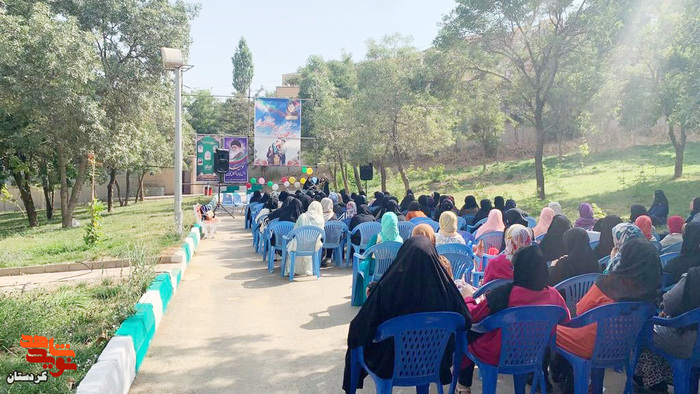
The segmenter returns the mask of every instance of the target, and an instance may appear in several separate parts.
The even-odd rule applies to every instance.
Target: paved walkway
[[[296,277],[293,283],[280,276],[278,266],[273,274],[268,274],[266,265],[259,255],[253,253],[250,232],[243,229],[242,221],[225,218],[214,239],[204,240],[184,276],[182,283],[161,323],[132,388],[131,393],[341,393],[348,324],[359,309],[350,306],[351,269],[324,268],[321,279]],[[608,393],[619,393],[620,374],[608,373]],[[499,392],[512,392],[511,378],[504,375],[499,383]],[[359,393],[376,392],[370,378]],[[415,390],[395,389],[394,393],[415,393]],[[475,385],[475,394],[480,392],[480,382]]]

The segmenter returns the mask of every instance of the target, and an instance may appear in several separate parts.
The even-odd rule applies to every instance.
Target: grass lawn
[[[519,207],[534,216],[539,216],[539,212],[546,202],[559,201],[569,218],[578,218],[578,206],[580,202],[593,202],[607,214],[616,214],[629,219],[629,205],[640,203],[649,208],[653,200],[654,189],[663,189],[669,199],[671,215],[688,216],[690,199],[700,196],[700,143],[688,143],[685,152],[684,176],[680,179],[672,180],[675,158],[671,145],[644,146],[591,154],[582,161],[579,154],[566,155],[561,161],[556,157],[545,157],[545,185],[547,198],[544,202],[537,199],[534,172],[534,160],[507,161],[487,166],[486,172],[479,166],[445,169],[445,180],[438,181],[431,180],[426,171],[412,171],[409,175],[412,189],[416,195],[425,194],[434,190],[455,196],[458,206],[462,206],[464,197],[469,194],[475,195],[477,199],[492,198],[499,195],[516,200]],[[403,184],[398,173],[392,173],[387,184],[389,191],[402,198],[404,194]],[[379,189],[379,181],[377,176],[368,186],[371,192]]]
[[[174,230],[172,209],[173,203],[172,199],[143,201],[126,207],[116,206],[112,212],[103,214],[104,239],[98,244],[93,246],[86,245],[83,238],[88,217],[88,210],[83,206],[76,209],[75,217],[84,227],[61,229],[60,211],[55,212],[54,220],[46,221],[44,210],[39,212],[39,227],[29,228],[27,219],[19,212],[0,213],[0,267],[14,267],[69,262],[77,262],[113,258],[124,258],[135,248],[143,247],[147,256],[159,255],[164,249],[179,243],[180,239]],[[206,197],[188,197],[183,200],[184,228],[188,229],[195,221],[192,206],[196,202],[210,200]]]
[[[106,278],[99,284],[77,283],[50,290],[36,289],[28,292],[8,294],[0,293],[0,365],[3,376],[0,385],[0,392],[15,393],[70,393],[84,377],[123,320],[133,313],[133,307],[155,276],[152,262],[144,256],[145,250],[139,248],[134,256],[134,270],[130,275],[113,279]],[[41,374],[42,365],[26,362],[27,349],[20,347],[21,334],[43,336],[48,339],[53,338],[57,344],[69,344],[76,356],[70,361],[77,364],[77,370],[67,370],[59,377],[48,376],[48,381],[41,383],[19,382],[9,385],[5,382],[6,375],[16,370],[26,374]]]

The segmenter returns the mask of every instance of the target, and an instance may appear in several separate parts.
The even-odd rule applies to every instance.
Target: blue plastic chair
[[[425,219],[427,220],[423,220],[415,225],[420,224],[426,223],[430,225],[436,233],[438,232],[439,228],[439,223],[431,219],[425,218],[419,218],[421,219]],[[416,219],[418,218],[413,218]]]
[[[457,243],[450,243],[446,244],[443,244],[436,247],[437,251],[440,255],[447,253],[458,253],[463,254],[467,256],[473,257],[474,255],[473,251],[471,246]]]
[[[263,252],[262,254],[263,260],[264,262],[267,258],[269,251],[270,246],[270,242],[268,238],[268,232],[269,226],[275,223],[279,222],[279,218],[276,218],[268,222],[267,227],[265,231],[261,236],[262,248]]]
[[[355,296],[357,291],[365,291],[364,284],[364,273],[359,270],[360,261],[364,260],[372,256],[375,262],[374,271],[372,275],[371,281],[378,281],[393,262],[402,244],[398,242],[383,242],[369,248],[362,254],[358,253],[354,253],[353,258],[353,274],[351,296],[351,306],[362,306],[357,304]]]
[[[251,208],[250,210],[251,214],[250,219],[250,223],[249,227],[252,231],[254,226],[255,220],[259,213],[262,209],[264,204],[260,203],[255,203]]]
[[[599,240],[597,241],[593,241],[589,242],[590,248],[594,250],[599,244],[600,242]]]
[[[546,233],[540,235],[535,238],[535,243],[537,244],[541,243],[541,242],[546,235]]]
[[[398,224],[399,233],[403,240],[405,240],[411,237],[412,232],[415,227],[416,226],[412,223],[408,221],[399,221]]]
[[[527,228],[534,228],[537,224],[537,220],[533,217],[527,216],[529,217],[525,217],[526,220],[528,224]]]
[[[656,308],[653,304],[638,302],[618,302],[594,308],[564,324],[567,327],[578,328],[597,323],[596,340],[592,358],[588,360],[575,355],[555,345],[553,349],[567,359],[572,366],[574,374],[574,394],[588,394],[590,380],[592,383],[592,393],[597,394],[602,393],[605,368],[626,368],[627,378],[624,393],[633,394],[632,377],[640,349],[641,339],[640,334],[644,325],[656,312]]]
[[[481,258],[481,263],[480,267],[474,267],[474,270],[472,272],[472,285],[479,288],[481,280],[484,278],[486,268],[490,260],[496,257],[496,255],[483,254]]]
[[[352,257],[352,254],[357,252],[362,253],[373,236],[381,232],[381,224],[377,222],[366,222],[358,225],[353,229],[347,238],[348,246],[347,260],[346,265],[350,266],[350,261]],[[352,243],[352,236],[359,232],[362,240],[359,245]]]
[[[340,221],[327,221],[324,226],[325,238],[322,249],[329,249],[333,250],[333,257],[336,266],[342,265],[343,259],[343,252],[347,243],[346,239],[348,235],[349,231],[346,225]]]
[[[253,244],[254,250],[258,253],[263,254],[262,246],[262,242],[261,238],[260,227],[265,219],[269,215],[265,214],[267,215],[262,215],[254,221],[253,228],[252,226]]]
[[[555,289],[563,293],[569,310],[572,317],[576,316],[576,305],[581,298],[585,295],[595,282],[597,278],[602,274],[598,273],[590,273],[569,278],[561,282],[555,286]]]
[[[484,218],[477,222],[472,225],[468,225],[467,228],[466,228],[468,232],[472,233],[487,221],[487,218]]]
[[[455,350],[453,356],[453,370],[458,372],[463,356],[467,353],[466,322],[463,316],[453,312],[429,312],[405,315],[394,318],[385,322],[378,327],[373,342],[380,342],[394,337],[394,359],[393,376],[389,379],[382,379],[372,372],[364,361],[364,347],[358,347],[351,350],[351,374],[350,393],[355,393],[361,369],[365,370],[374,381],[377,389],[377,393],[390,394],[394,386],[415,386],[418,393],[428,393],[430,384],[435,382],[438,393],[443,394],[443,388],[440,379],[440,367],[443,355],[451,337],[455,337]],[[454,372],[449,392],[453,393],[456,386],[458,374]]]
[[[484,243],[484,252],[488,251],[489,248],[494,247],[500,250],[503,239],[503,231],[494,231],[487,233],[483,234],[477,238],[474,242],[475,245],[478,245],[482,240]]]
[[[463,215],[462,218],[466,219],[467,225],[471,224],[475,216],[475,214],[466,214],[468,215]]]
[[[312,272],[320,279],[320,270],[321,254],[322,248],[316,249],[316,245],[319,238],[323,243],[324,235],[324,231],[314,226],[302,226],[290,231],[284,238],[283,253],[281,267],[281,275],[284,276],[287,255],[289,255],[289,280],[293,281],[294,276],[295,260],[296,256],[312,256],[313,266]],[[293,239],[296,239],[296,251],[288,251],[287,247]]]
[[[485,284],[478,288],[476,292],[471,296],[475,299],[479,297],[489,291],[504,284],[511,283],[514,281],[508,279],[495,279]]]
[[[668,262],[673,259],[679,256],[680,255],[680,251],[678,252],[674,252],[666,253],[660,256],[660,260],[663,268],[664,267],[665,267]]]
[[[295,224],[294,222],[284,221],[280,222],[270,223],[266,230],[266,235],[268,247],[268,271],[271,273],[274,269],[274,260],[275,252],[278,251],[284,256],[284,238],[289,232],[293,230]],[[273,236],[276,242],[274,246],[270,243]]]
[[[473,269],[473,261],[471,257],[462,253],[452,252],[447,252],[445,253],[441,253],[441,255],[448,259],[451,265],[453,275],[454,279],[459,279],[466,278],[465,281],[469,281],[469,278],[471,278],[471,273]]]
[[[430,218],[426,217],[414,217],[409,221],[415,225],[417,225],[425,222],[429,222],[434,221]]]
[[[545,379],[542,369],[542,365],[546,348],[552,341],[554,327],[567,318],[567,313],[562,307],[551,306],[528,306],[508,308],[488,317],[472,326],[471,331],[483,333],[501,329],[501,342],[500,359],[498,365],[492,365],[482,361],[469,351],[467,356],[477,364],[482,375],[482,393],[487,394],[496,394],[498,374],[512,374],[516,393],[524,393],[528,374],[533,372],[534,376],[531,392],[535,393],[538,385],[545,392]]]
[[[676,252],[681,252],[682,248],[682,242],[678,242],[678,243],[673,244],[666,247],[662,249],[661,253],[662,255],[667,253]]]
[[[458,230],[466,230],[466,227],[468,224],[467,220],[462,217],[458,217]]]
[[[700,341],[696,337],[691,357],[687,359],[678,358],[662,350],[653,343],[652,330],[650,326],[647,332],[647,346],[651,350],[665,358],[671,366],[673,372],[674,386],[674,394],[682,394],[697,393],[698,389],[698,375],[693,373],[693,367],[700,367]],[[697,329],[700,322],[700,308],[698,308],[674,318],[667,318],[653,317],[650,322],[656,325],[679,329],[693,326]]]

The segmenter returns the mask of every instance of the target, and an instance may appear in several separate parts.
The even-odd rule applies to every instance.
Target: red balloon
[[[246,182],[246,187],[249,188],[253,187],[252,186],[252,185],[249,181],[247,184]]]
[[[282,177],[281,180],[282,184],[283,183],[287,181],[287,177]]]

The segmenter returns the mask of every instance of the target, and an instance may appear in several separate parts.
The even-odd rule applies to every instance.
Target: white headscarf
[[[320,203],[322,207],[322,212],[324,220],[327,221],[331,219],[333,217],[334,213],[333,208],[334,204],[332,200],[329,198],[323,198]]]
[[[319,228],[322,230],[324,229],[325,223],[322,206],[318,201],[313,201],[309,206],[307,212],[299,216],[295,227],[308,226],[314,226]]]
[[[557,202],[550,202],[548,205],[548,207],[552,209],[555,213],[555,215],[558,214],[563,214],[562,208],[560,204]]]

